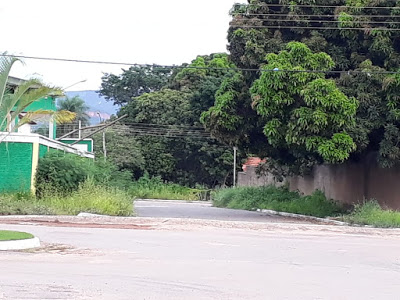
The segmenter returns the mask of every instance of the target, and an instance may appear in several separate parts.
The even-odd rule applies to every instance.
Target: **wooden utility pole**
[[[234,153],[234,157],[233,172],[233,187],[236,187],[236,161],[237,151],[237,147],[233,147]]]

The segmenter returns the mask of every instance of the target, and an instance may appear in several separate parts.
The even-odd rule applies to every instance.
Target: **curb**
[[[262,209],[258,209],[255,211],[259,212],[266,213],[270,215],[275,215],[280,216],[287,217],[304,220],[315,221],[333,225],[346,226],[352,226],[352,224],[345,222],[339,221],[323,218],[316,217],[298,214],[283,212],[279,212],[271,210]]]
[[[40,247],[40,240],[36,237],[29,239],[18,240],[4,241],[0,241],[0,251],[11,250],[21,250],[35,248]]]
[[[212,204],[212,201],[194,200],[176,200],[158,199],[144,198],[146,199],[138,198],[137,198],[133,201],[141,201],[146,202],[144,201],[151,202],[169,203],[199,203]]]

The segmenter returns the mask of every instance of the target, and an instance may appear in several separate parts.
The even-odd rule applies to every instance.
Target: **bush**
[[[213,193],[213,205],[219,207],[225,207],[239,209],[253,210],[258,209],[269,209],[278,211],[302,214],[320,217],[333,216],[342,213],[343,211],[342,207],[335,202],[326,199],[323,193],[318,191],[313,194],[314,195],[302,197],[299,193],[290,191],[284,187],[265,186],[267,187],[242,187],[226,189],[223,189]]]
[[[85,167],[87,164],[86,159],[75,155],[58,152],[52,152],[47,154],[39,160],[39,163],[36,175],[36,183],[37,195],[41,196],[45,189],[53,189],[62,194],[70,193],[78,189],[79,185],[87,179],[88,175],[88,171]]]
[[[155,199],[183,200],[199,200],[200,194],[203,191],[199,189],[194,189],[182,186],[177,184],[171,183],[164,183],[160,177],[153,177],[151,178],[146,174],[138,180],[130,184],[129,192],[133,197],[144,199],[148,198]]]
[[[400,212],[395,211],[391,210],[383,210],[379,204],[376,200],[371,200],[355,206],[354,211],[349,215],[344,217],[345,221],[352,223],[364,225],[372,225],[378,227],[400,227]]]
[[[89,178],[92,178],[96,184],[107,186],[117,187],[123,189],[127,189],[132,180],[132,174],[127,171],[119,171],[116,166],[110,163],[102,161],[96,161],[71,154],[66,154],[58,152],[50,152],[40,159],[36,176],[36,186],[37,194],[40,198],[45,190],[54,192],[58,194],[67,195],[74,191],[78,190],[79,186]]]
[[[116,216],[129,216],[133,214],[133,204],[132,197],[125,191],[107,186],[100,186],[90,179],[80,184],[77,190],[72,192],[67,195],[58,193],[56,191],[49,189],[44,190],[40,198],[27,194],[12,194],[0,196],[0,215],[25,215],[29,214],[42,215],[75,215],[81,212],[86,212],[93,213]]]

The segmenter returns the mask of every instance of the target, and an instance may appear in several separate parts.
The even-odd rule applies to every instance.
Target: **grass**
[[[391,210],[383,210],[380,206],[377,201],[371,200],[359,205],[356,205],[352,213],[348,215],[343,217],[343,220],[353,224],[367,225],[371,225],[377,227],[389,228],[392,227],[400,227],[400,212]]]
[[[20,240],[26,239],[30,239],[34,237],[33,235],[28,233],[22,232],[10,231],[0,230],[0,241]]]
[[[42,198],[37,198],[29,194],[13,194],[0,196],[0,215],[25,215],[29,214],[48,215],[76,215],[81,212],[85,212],[116,216],[128,216],[133,215],[133,204],[132,197],[126,192],[122,190],[105,186],[96,185],[93,181],[89,180],[79,186],[78,190],[68,195],[61,195],[51,191],[46,191]]]
[[[177,184],[171,183],[164,183],[159,177],[155,177],[151,178],[145,176],[131,184],[128,190],[129,194],[135,198],[144,199],[155,199],[178,200],[190,200],[188,201],[200,200],[200,197],[203,190],[198,189],[194,189],[182,186]]]
[[[301,196],[299,193],[290,191],[286,188],[282,187],[278,188],[273,186],[269,186],[265,187],[242,187],[217,190],[213,195],[213,200],[214,206],[248,210],[263,209],[268,209],[283,212],[287,212],[307,215],[319,217],[336,216],[343,213],[343,208],[337,203],[333,201],[327,200],[323,193],[318,191],[309,196]]]

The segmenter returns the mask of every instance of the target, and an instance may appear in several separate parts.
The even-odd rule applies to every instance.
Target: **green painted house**
[[[92,141],[88,140],[80,142],[81,145],[73,146],[67,144],[71,141],[55,141],[56,125],[51,118],[48,118],[49,126],[49,135],[46,137],[32,132],[33,122],[19,127],[15,132],[10,132],[0,131],[0,192],[30,191],[34,192],[35,188],[34,184],[36,171],[40,158],[50,151],[61,151],[64,153],[71,153],[94,160],[94,155],[92,152]],[[31,111],[46,110],[51,110],[56,111],[55,97],[49,96],[32,103],[20,116],[21,117],[26,113]],[[9,84],[10,88],[17,86],[24,80],[13,77],[9,77]],[[42,119],[46,120],[45,114]],[[18,123],[18,117],[15,122]]]

